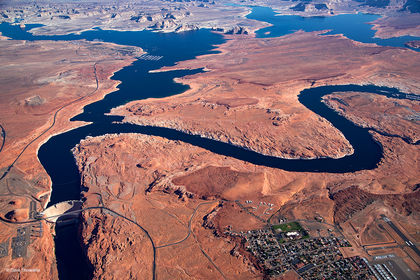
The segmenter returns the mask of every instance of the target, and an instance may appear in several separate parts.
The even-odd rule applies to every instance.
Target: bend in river
[[[382,157],[381,147],[373,138],[367,129],[359,127],[338,114],[321,102],[322,96],[335,92],[353,91],[374,93],[399,98],[411,98],[395,89],[382,87],[349,85],[316,87],[304,90],[299,94],[299,101],[309,109],[328,120],[344,134],[354,148],[354,154],[338,159],[325,158],[306,160],[283,159],[264,155],[224,143],[191,135],[171,129],[165,128],[114,123],[122,120],[122,117],[104,115],[111,109],[133,100],[162,97],[178,94],[188,89],[188,87],[174,82],[174,78],[197,73],[202,70],[183,70],[152,73],[148,71],[171,65],[178,61],[191,59],[198,55],[212,53],[214,44],[219,44],[223,42],[222,36],[203,30],[181,33],[153,33],[148,31],[136,32],[122,32],[97,30],[84,32],[80,35],[50,36],[34,36],[16,26],[1,24],[0,29],[4,35],[14,39],[37,40],[73,40],[82,39],[93,40],[97,39],[118,44],[140,46],[152,55],[164,57],[158,61],[138,60],[114,74],[113,79],[122,81],[117,91],[109,94],[103,99],[84,107],[83,113],[71,119],[91,122],[93,123],[53,137],[39,148],[38,156],[53,182],[53,189],[50,204],[80,198],[80,176],[72,154],[70,150],[83,139],[89,136],[97,136],[109,133],[139,133],[163,137],[174,140],[178,140],[195,145],[216,153],[264,166],[299,172],[329,172],[340,173],[375,168]],[[92,268],[86,267],[81,271],[73,268],[83,266],[82,253],[76,238],[77,228],[72,231],[57,230],[56,249],[60,279],[75,279],[90,278]]]

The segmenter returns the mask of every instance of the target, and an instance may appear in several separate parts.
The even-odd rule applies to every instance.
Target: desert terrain
[[[375,169],[345,173],[291,172],[254,164],[218,154],[184,142],[140,134],[111,134],[83,139],[72,151],[81,176],[81,196],[83,203],[79,226],[80,241],[88,263],[93,267],[93,279],[265,279],[299,279],[305,272],[317,270],[302,261],[283,273],[270,274],[264,255],[256,255],[251,238],[281,233],[284,239],[289,232],[306,237],[279,246],[320,242],[335,249],[333,257],[340,260],[364,257],[374,264],[386,263],[381,258],[386,256],[416,277],[420,271],[420,257],[412,247],[420,243],[419,99],[406,100],[359,92],[336,92],[322,98],[325,104],[355,124],[367,128],[382,149],[383,157]],[[110,114],[124,117],[123,123],[169,128],[234,145],[266,155],[289,159],[342,158],[353,153],[353,147],[339,130],[299,102],[299,93],[307,88],[329,85],[357,84],[393,87],[415,96],[420,95],[420,53],[413,50],[359,43],[340,35],[325,35],[324,31],[308,32],[300,31],[277,38],[256,38],[254,32],[269,24],[245,18],[252,8],[243,5],[269,6],[281,14],[308,16],[325,16],[361,12],[383,15],[372,24],[378,38],[409,35],[419,36],[419,13],[415,1],[160,1],[91,2],[70,3],[47,1],[27,4],[16,1],[0,4],[0,16],[2,21],[21,25],[42,24],[30,32],[41,35],[78,33],[95,28],[107,30],[150,30],[156,32],[180,32],[205,28],[224,34],[227,41],[217,47],[216,52],[154,71],[204,68],[204,72],[175,80],[191,88],[180,95],[135,101],[113,109]],[[145,52],[140,48],[90,41],[19,41],[0,36],[0,81],[2,88],[0,103],[0,219],[0,265],[0,279],[59,279],[54,251],[54,227],[42,220],[32,223],[47,204],[51,193],[51,180],[37,158],[38,148],[52,136],[83,125],[68,120],[82,111],[83,106],[95,102],[116,89],[119,82],[111,79],[113,73],[128,65]],[[281,229],[289,223],[304,228],[298,233]],[[394,225],[415,245],[411,245],[394,230]],[[417,40],[407,45],[415,49]]]
[[[392,154],[386,154],[384,161],[377,171],[352,174],[344,174],[337,177],[330,174],[296,173],[262,167],[219,155],[178,141],[172,141],[157,137],[126,134],[88,138],[73,150],[86,188],[84,193],[86,210],[82,217],[82,237],[89,259],[95,268],[94,277],[124,275],[151,275],[153,253],[150,242],[140,230],[120,217],[106,210],[87,210],[92,206],[101,205],[135,221],[146,229],[156,248],[156,276],[164,278],[177,277],[243,279],[260,278],[261,267],[255,266],[252,255],[244,249],[240,238],[231,237],[231,232],[242,232],[265,227],[270,216],[274,224],[279,219],[304,220],[310,229],[315,218],[320,217],[328,224],[343,224],[351,222],[361,212],[376,204],[374,217],[384,214],[403,223],[415,226],[419,221],[418,210],[419,192],[407,190],[378,195],[361,190],[362,186],[369,187],[382,184],[381,171],[386,168],[394,170]],[[368,256],[369,251],[360,250],[360,244],[372,244],[364,240],[370,234],[368,225],[372,220],[363,219],[357,237],[343,225],[344,233],[357,250],[347,253]],[[274,204],[274,210],[268,207],[253,211],[243,208],[250,199],[254,205],[261,202]],[[414,150],[408,150],[405,157],[410,157]],[[136,254],[141,247],[144,254]],[[344,186],[351,183],[359,187]],[[326,231],[325,226],[321,223],[321,229]],[[369,178],[379,178],[374,182]],[[190,263],[192,255],[195,261]]]
[[[212,232],[202,227],[203,217],[220,203],[216,200],[206,201],[190,198],[177,188],[172,187],[171,180],[188,168],[198,169],[206,162],[238,162],[234,160],[227,160],[222,157],[215,157],[212,153],[187,145],[159,138],[133,134],[126,135],[111,135],[87,139],[74,149],[74,154],[81,169],[83,184],[88,189],[83,195],[86,200],[83,207],[102,205],[137,222],[148,231],[156,248],[156,274],[163,278],[236,278],[238,274],[244,279],[254,278],[259,272],[250,270],[244,259],[233,256],[229,253],[235,245],[215,237]],[[83,212],[82,225],[83,244],[86,248],[89,259],[95,267],[94,277],[127,277],[131,275],[141,278],[152,273],[153,252],[150,241],[133,225],[117,216],[107,215],[106,210],[102,213],[97,210]],[[116,161],[112,160],[115,156],[119,157],[119,165],[115,166]],[[226,182],[229,188],[234,187],[232,183]],[[120,151],[124,151],[124,156],[120,157]],[[142,254],[137,253],[140,247]],[[100,265],[105,261],[107,265]]]
[[[172,128],[237,145],[264,153],[264,147],[276,156],[301,158],[326,156],[334,157],[338,147],[330,145],[348,145],[328,122],[315,116],[298,101],[298,93],[306,87],[334,84],[373,84],[400,88],[404,93],[419,94],[419,81],[415,70],[420,58],[418,53],[407,49],[383,47],[357,43],[337,35],[298,32],[279,38],[261,39],[245,36],[239,39],[230,37],[226,44],[219,46],[220,54],[200,56],[196,60],[180,62],[176,66],[159,70],[205,68],[207,72],[185,77],[177,81],[190,85],[191,89],[183,94],[167,98],[136,101],[112,110],[112,114],[125,115],[124,122]],[[299,221],[313,231],[312,235],[328,234],[328,225],[314,225],[314,220],[319,219],[330,225],[341,225],[341,230],[330,226],[331,231],[345,236],[355,248],[342,251],[348,256],[358,255],[372,258],[385,252],[393,252],[392,246],[401,246],[397,237],[390,249],[379,250],[368,247],[380,242],[378,233],[373,233],[371,229],[384,215],[414,228],[406,235],[416,238],[418,230],[419,175],[418,120],[418,100],[402,100],[366,93],[349,93],[337,93],[325,97],[324,102],[354,123],[369,129],[374,137],[382,146],[384,156],[376,169],[341,174],[288,172],[247,164],[227,158],[220,164],[217,156],[197,170],[201,163],[168,172],[153,166],[157,176],[147,188],[148,192],[174,193],[180,200],[229,201],[208,215],[213,219],[203,218],[204,226],[218,236],[242,243],[225,232],[228,227],[232,232],[247,231],[284,220]],[[275,210],[243,211],[247,201],[260,201],[275,205]],[[403,248],[398,256],[416,272],[420,269],[413,259],[417,256],[408,248]],[[234,253],[248,260],[258,271],[262,269],[248,252]],[[246,117],[252,114],[260,120],[256,123]],[[269,142],[264,136],[272,134],[275,141]],[[189,151],[200,159],[202,152],[193,152],[192,147]],[[305,128],[300,125],[299,120],[304,120]],[[367,214],[369,219],[359,220]],[[292,152],[282,147],[292,147]],[[303,147],[311,147],[310,153]],[[80,168],[87,163],[79,163]]]
[[[311,221],[319,217],[328,224],[344,225],[375,204],[379,209],[360,225],[357,236],[344,226],[341,232],[355,246],[355,250],[347,250],[344,254],[370,256],[371,251],[362,247],[370,233],[368,225],[382,214],[412,225],[419,225],[418,167],[419,151],[416,141],[419,126],[416,118],[418,101],[396,100],[376,95],[352,93],[336,94],[324,98],[329,105],[355,123],[372,129],[372,133],[383,148],[384,158],[376,169],[343,174],[295,173],[258,166],[214,154],[185,144],[152,137],[139,137],[131,135],[116,135],[87,139],[74,151],[87,189],[87,201],[96,200],[93,204],[98,203],[97,193],[101,193],[103,203],[117,201],[111,197],[118,194],[133,195],[138,186],[142,194],[151,199],[158,195],[172,196],[180,201],[179,208],[191,202],[210,201],[220,204],[201,218],[202,227],[227,244],[235,243],[234,255],[245,259],[241,269],[245,270],[252,263],[257,271],[261,269],[241,245],[241,241],[225,233],[228,227],[232,233],[265,227],[271,215],[273,222],[285,219],[302,221],[312,227]],[[298,102],[297,95],[301,89],[315,85],[350,83],[370,83],[398,87],[410,93],[418,93],[418,79],[414,71],[419,58],[418,53],[408,50],[374,46],[356,43],[340,36],[324,36],[317,33],[298,33],[280,38],[257,40],[251,37],[233,38],[220,47],[221,54],[208,55],[161,70],[204,67],[209,71],[178,80],[190,85],[191,89],[183,94],[162,99],[135,101],[116,109],[111,113],[126,115],[125,121],[145,125],[166,126],[263,152],[259,146],[238,139],[238,134],[247,140],[253,136],[261,142],[269,131],[276,135],[275,144],[267,145],[267,150],[282,150],[282,146],[298,145],[295,150],[308,145],[316,151],[318,145],[304,142],[314,140],[317,132],[325,126],[331,134],[314,142],[325,144],[326,138],[337,145],[334,128],[327,122],[315,116]],[[250,211],[242,208],[246,201],[258,201],[273,204],[275,209]],[[111,171],[102,171],[100,166],[111,166],[114,157],[119,159],[118,165],[112,169],[123,174],[109,176]],[[151,174],[143,177],[140,186],[126,179],[144,172]],[[276,111],[280,117],[292,110],[293,115],[283,122],[272,118],[271,114]],[[151,229],[159,226],[158,218],[149,223],[145,217],[143,227]],[[198,240],[205,253],[211,257],[212,245]],[[262,118],[251,128],[252,122],[246,117],[251,114]],[[97,253],[89,257],[94,265],[101,254]],[[318,152],[317,156],[335,156],[327,151]],[[299,121],[304,119],[307,126],[300,130]],[[83,231],[91,235],[92,227],[86,226]],[[276,127],[282,128],[288,133],[274,132]],[[411,261],[407,253],[401,253],[402,258]],[[88,249],[97,245],[85,242]],[[416,264],[410,263],[413,270],[419,270]],[[397,62],[403,55],[411,58]],[[232,268],[226,264],[221,266],[228,271]],[[157,275],[167,275],[157,268]],[[136,216],[151,210],[142,209]],[[98,162],[104,158],[110,158],[109,162]],[[283,148],[283,156],[291,157]],[[337,64],[344,65],[344,69],[336,68]],[[264,133],[256,134],[267,125]],[[129,210],[119,207],[124,214]],[[136,147],[125,146],[131,142]],[[273,121],[279,121],[278,125],[273,125]],[[105,153],[98,157],[98,151]],[[94,178],[101,178],[101,184]],[[162,230],[155,237],[160,238]],[[296,61],[306,61],[302,65]]]
[[[235,0],[231,2],[241,5],[262,6],[272,7],[275,12],[284,15],[298,15],[306,17],[317,16],[326,17],[341,14],[354,14],[360,12],[364,13],[381,15],[382,17],[372,22],[374,31],[376,29],[375,37],[382,38],[388,38],[408,35],[415,36],[420,36],[419,26],[420,12],[420,6],[415,0],[373,1],[368,0],[348,1],[315,0],[309,1],[296,1],[292,0],[288,1],[264,0]]]
[[[381,134],[390,135],[401,137],[406,143],[413,144],[419,143],[420,128],[418,124],[420,116],[419,113],[420,109],[418,100],[402,100],[395,98],[390,98],[378,95],[354,92],[356,93],[339,93],[327,96],[325,102],[336,111],[345,116],[353,122],[363,127],[367,127]]]
[[[117,4],[111,1],[101,1],[100,5],[86,0],[72,3],[46,0],[35,4],[18,1],[8,1],[8,3],[2,3],[1,18],[5,22],[25,24],[39,24],[44,25],[31,30],[36,35],[57,35],[73,33],[77,33],[97,27],[106,30],[135,30],[139,31],[145,29],[163,32],[180,32],[206,28],[229,34],[252,33],[269,24],[249,19],[244,16],[250,13],[252,6],[266,6],[283,15],[318,16],[331,16],[341,14],[354,14],[359,12],[382,15],[383,17],[373,22],[377,37],[384,38],[407,35],[420,36],[419,25],[420,8],[416,0],[397,0],[373,1],[369,0],[343,1],[318,0],[306,1],[284,0],[285,1],[235,0],[229,1],[225,0],[205,1],[198,0],[176,1],[155,0],[151,1],[121,1]]]
[[[4,21],[13,23],[17,21],[21,24],[39,24],[44,25],[31,30],[35,35],[59,35],[73,33],[77,33],[97,27],[105,30],[134,31],[149,30],[165,32],[181,32],[203,28],[212,29],[226,33],[251,33],[268,24],[261,22],[244,18],[250,11],[250,7],[228,6],[223,2],[197,1],[172,1],[154,0],[152,1],[122,1],[117,4],[111,1],[103,1],[100,5],[87,1],[82,1],[78,3],[69,3],[50,1],[34,4],[23,4],[18,1],[8,3],[7,7],[1,13]]]
[[[419,93],[418,79],[416,70],[420,57],[417,53],[409,50],[397,49],[357,43],[337,35],[322,35],[318,32],[299,32],[279,38],[259,39],[248,36],[230,40],[218,48],[222,54],[206,55],[193,60],[181,62],[177,65],[163,70],[204,67],[208,72],[177,80],[193,88],[183,94],[158,100],[154,99],[136,101],[112,110],[112,114],[125,115],[124,121],[137,124],[168,127],[239,146],[265,154],[288,158],[310,158],[329,157],[338,158],[352,153],[352,148],[342,134],[327,121],[319,117],[299,103],[297,95],[306,87],[333,84],[373,84],[397,87],[408,92]]]
[[[11,254],[11,248],[0,260],[4,269],[0,273],[6,279],[18,279],[19,275],[32,279],[44,279],[57,278],[54,250],[53,235],[54,229],[41,220],[37,224],[19,225],[20,221],[33,220],[35,211],[41,211],[49,201],[51,181],[36,156],[38,147],[50,137],[83,124],[69,121],[71,117],[80,112],[84,105],[99,99],[116,88],[119,82],[110,80],[113,72],[131,63],[135,56],[143,53],[140,48],[130,47],[128,53],[126,47],[106,43],[81,41],[70,42],[39,41],[35,42],[8,40],[0,40],[1,53],[0,58],[0,68],[2,89],[0,102],[2,134],[1,159],[0,163],[1,173],[1,245],[8,249],[11,240],[18,234],[21,227],[25,228],[24,238],[31,237],[26,241],[27,252],[23,259]],[[36,269],[35,273],[21,271],[25,268]]]

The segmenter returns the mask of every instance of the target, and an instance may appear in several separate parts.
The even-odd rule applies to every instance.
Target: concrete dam
[[[82,201],[78,200],[70,200],[68,201],[64,201],[53,205],[47,208],[43,211],[39,213],[46,221],[53,223],[58,223],[56,222],[78,219],[81,211],[82,205]]]

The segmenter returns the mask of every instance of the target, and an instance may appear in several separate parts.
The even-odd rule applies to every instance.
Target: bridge
[[[77,219],[81,211],[82,207],[82,201],[78,200],[67,200],[69,201],[64,201],[53,205],[47,208],[43,211],[39,213],[40,217],[41,218],[45,217],[45,221],[52,223]]]

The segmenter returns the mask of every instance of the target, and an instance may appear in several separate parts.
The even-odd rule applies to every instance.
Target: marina
[[[144,54],[139,57],[136,57],[141,60],[157,61],[163,58],[163,56],[159,56],[153,55]]]

